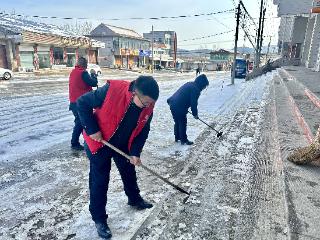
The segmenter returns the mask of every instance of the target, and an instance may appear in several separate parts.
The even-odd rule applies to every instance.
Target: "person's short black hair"
[[[140,76],[135,80],[135,88],[143,94],[143,95],[148,96],[154,100],[157,101],[157,100],[159,96],[159,87],[155,79],[151,76],[142,76],[144,75]]]
[[[87,67],[88,62],[86,58],[82,57],[80,57],[77,62],[77,65],[83,67]]]

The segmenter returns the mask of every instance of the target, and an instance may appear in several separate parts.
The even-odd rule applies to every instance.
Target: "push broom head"
[[[314,143],[313,143],[306,147],[300,148],[294,151],[294,153],[290,155],[287,159],[292,162],[298,165],[301,165],[309,163],[319,159],[320,157],[320,152],[319,145]]]

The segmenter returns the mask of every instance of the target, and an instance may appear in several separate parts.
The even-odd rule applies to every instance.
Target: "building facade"
[[[151,32],[147,33],[143,33],[143,37],[147,39],[151,42],[153,37],[155,45],[156,44],[164,44],[165,47],[162,47],[169,56],[173,58],[173,62],[169,64],[173,66],[176,61],[177,43],[177,36],[175,31],[153,31],[153,33]]]
[[[154,65],[158,65],[167,68],[165,67],[173,66],[173,59],[169,54],[169,50],[165,44],[158,43],[154,43],[153,51],[153,55]],[[151,56],[152,58],[152,55]]]
[[[222,63],[229,62],[233,60],[233,53],[229,51],[222,49],[219,50],[210,52],[210,61],[218,63]]]
[[[279,38],[278,45],[281,56],[288,59],[295,59],[299,60],[301,64],[318,72],[320,68],[320,16],[318,12],[320,12],[320,0],[274,0],[274,4],[278,5],[278,16],[281,17],[279,32]]]
[[[130,69],[128,68],[145,66],[148,62],[148,54],[140,54],[150,50],[150,41],[144,38],[136,32],[132,30],[128,29],[105,24],[102,23],[92,30],[89,36],[94,39],[105,43],[105,48],[99,50],[98,56],[99,60],[101,66],[112,67],[120,67]]]
[[[50,68],[73,67],[76,63],[78,58],[82,56],[87,58],[90,63],[97,63],[98,48],[105,47],[103,43],[91,39],[83,36],[75,36],[71,33],[66,32],[55,26],[49,25],[15,17],[2,15],[0,18],[0,67],[8,68],[13,70],[28,71]]]

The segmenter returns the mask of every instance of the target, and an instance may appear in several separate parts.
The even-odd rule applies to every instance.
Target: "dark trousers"
[[[79,138],[83,130],[77,110],[76,106],[75,108],[74,106],[71,110],[75,118],[74,122],[74,126],[72,134],[71,145],[79,145]]]
[[[185,114],[177,113],[171,109],[171,112],[175,123],[174,126],[174,130],[175,140],[181,140],[181,142],[186,142],[187,140],[187,136],[186,132],[187,128],[187,115]]]
[[[90,197],[90,203],[89,208],[93,221],[98,222],[102,222],[106,220],[108,216],[106,213],[107,195],[109,181],[110,177],[111,163],[111,157],[113,159],[119,172],[124,186],[124,190],[130,201],[136,201],[140,199],[140,191],[138,187],[135,166],[133,165],[126,159],[112,150],[106,147],[101,148],[96,154],[92,154],[88,148],[89,147],[85,144],[86,153],[90,161],[89,183]]]

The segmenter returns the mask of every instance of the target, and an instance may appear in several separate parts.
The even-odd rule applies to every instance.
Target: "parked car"
[[[247,74],[247,63],[245,59],[236,59],[236,63],[235,66],[236,64],[235,73],[235,78],[245,78]],[[233,67],[232,69],[231,67],[231,77],[232,75]]]
[[[87,69],[88,73],[89,72],[92,70],[93,70],[95,71],[97,75],[101,75],[102,73],[100,66],[96,64],[88,64]]]
[[[155,64],[155,69],[157,70],[161,70],[165,68],[164,67],[158,64],[156,66]]]
[[[11,70],[3,68],[0,68],[0,78],[2,78],[6,80],[8,80],[12,78],[13,76],[13,72]]]

